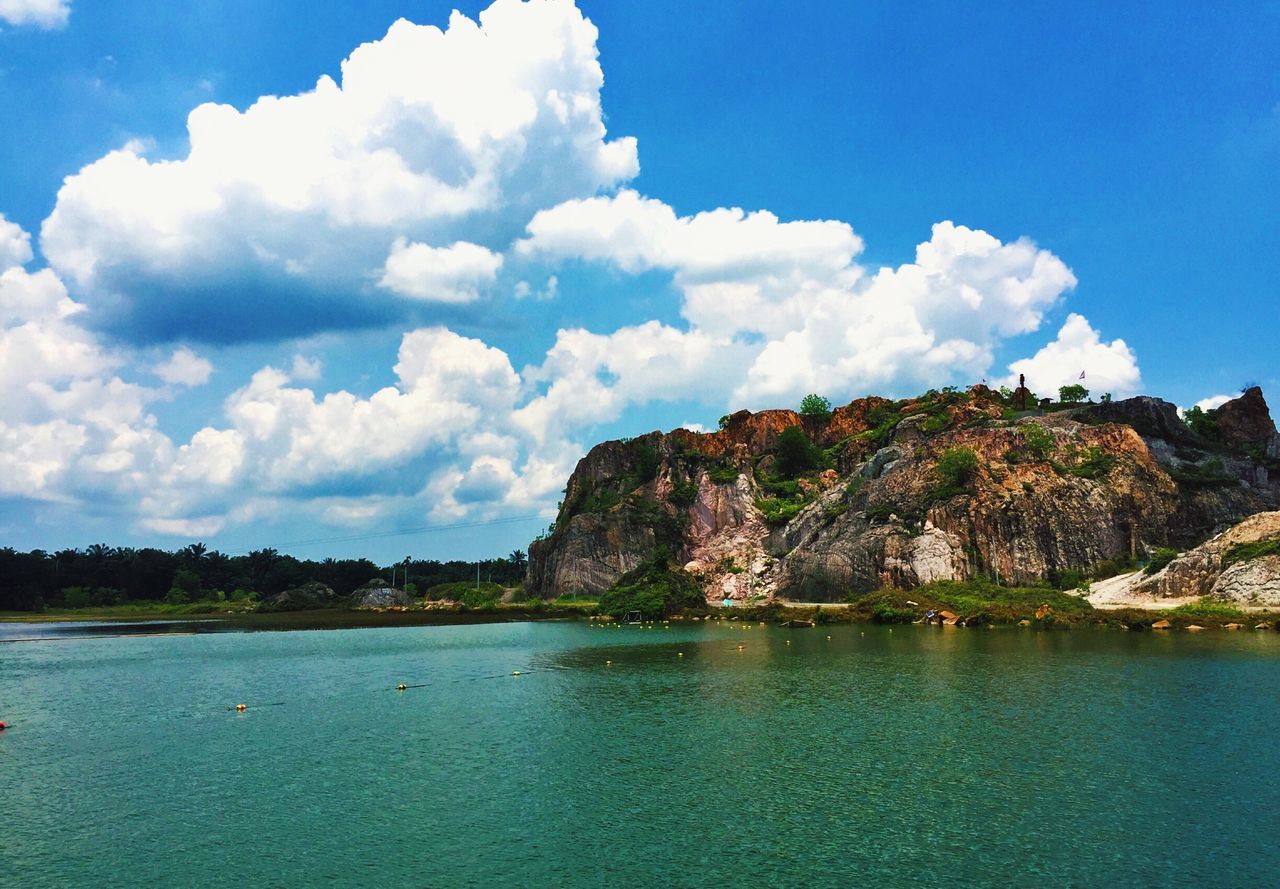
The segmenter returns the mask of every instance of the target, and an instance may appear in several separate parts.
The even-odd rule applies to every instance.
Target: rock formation
[[[352,596],[352,608],[384,608],[396,606],[407,606],[412,602],[411,597],[402,590],[390,586],[384,579],[376,578],[369,581],[354,592]]]
[[[600,444],[580,461],[568,483],[553,532],[531,545],[526,588],[542,596],[599,594],[626,572],[659,555],[687,568],[705,584],[709,600],[746,600],[779,595],[806,601],[831,601],[855,592],[997,573],[1007,582],[1029,583],[1093,569],[1098,562],[1141,557],[1152,546],[1189,549],[1252,514],[1280,507],[1280,461],[1271,455],[1276,436],[1260,392],[1250,391],[1210,414],[1220,432],[1214,440],[1187,428],[1173,404],[1149,397],[1086,405],[1023,416],[1000,394],[978,385],[967,391],[946,390],[899,401],[870,397],[837,408],[825,418],[782,410],[734,413],[715,432],[702,434],[682,429]],[[797,425],[821,452],[809,468],[790,477],[779,467],[778,440]]]
[[[1177,598],[1207,596],[1245,606],[1280,606],[1280,512],[1266,512],[1254,515],[1174,559],[1162,570],[1134,585],[1134,592],[1156,598]],[[1276,541],[1276,552],[1249,557],[1250,552],[1265,548],[1256,545]]]

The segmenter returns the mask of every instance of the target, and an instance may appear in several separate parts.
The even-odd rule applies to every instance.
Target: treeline
[[[11,548],[0,549],[0,610],[39,611],[48,608],[98,607],[140,602],[166,602],[177,605],[194,601],[261,599],[315,580],[326,585],[340,595],[347,595],[376,577],[391,582],[394,567],[395,586],[422,592],[438,584],[476,579],[477,562],[412,559],[383,567],[367,559],[302,560],[267,548],[244,555],[228,555],[196,543],[175,551],[147,548],[110,547],[103,544],[51,553],[40,550],[22,553]],[[507,556],[479,561],[480,579],[509,586],[522,582],[526,563],[524,553],[518,550]]]

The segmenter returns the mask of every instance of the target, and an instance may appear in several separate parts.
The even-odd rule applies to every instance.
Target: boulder
[[[261,601],[258,610],[270,612],[309,610],[332,607],[338,604],[337,596],[331,588],[321,582],[309,582],[298,587],[287,590]]]
[[[1212,412],[1219,435],[1225,443],[1238,446],[1266,448],[1278,433],[1260,387],[1255,386],[1247,389],[1237,398],[1227,402]]]
[[[1214,598],[1249,606],[1275,607],[1280,606],[1280,555],[1268,555],[1233,564],[1222,573],[1213,585],[1211,594]]]
[[[1167,619],[1162,619],[1151,624],[1151,629],[1158,630],[1170,629],[1172,625]]]
[[[352,607],[378,610],[396,606],[405,606],[411,604],[411,597],[401,589],[393,588],[383,579],[375,578],[356,590],[352,597]]]
[[[1203,626],[1191,624],[1186,627],[1186,631],[1191,632],[1197,632],[1202,631],[1205,629]]]
[[[1023,619],[1018,622],[1018,626],[1023,627],[1027,627],[1031,625],[1031,621],[1027,619]]]
[[[1233,622],[1224,625],[1224,629],[1233,631],[1242,629],[1242,624]]]

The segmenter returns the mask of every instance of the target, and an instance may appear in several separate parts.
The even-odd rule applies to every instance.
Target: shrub
[[[1115,464],[1115,457],[1096,447],[1090,447],[1079,458],[1076,463],[1067,470],[1070,474],[1083,478],[1096,479],[1108,474]]]
[[[1038,460],[1044,461],[1053,453],[1056,443],[1054,436],[1050,431],[1037,423],[1025,423],[1019,427],[1019,431],[1022,443],[1026,450]]]
[[[1231,604],[1219,601],[1206,596],[1196,602],[1183,604],[1168,611],[1172,615],[1207,618],[1232,619],[1243,617],[1244,613],[1241,609]]]
[[[777,498],[760,498],[755,501],[756,507],[762,512],[767,523],[775,525],[784,524],[800,512],[806,504],[802,501],[788,500]]]
[[[1168,470],[1169,475],[1181,484],[1192,486],[1209,487],[1234,485],[1238,480],[1227,474],[1223,461],[1217,457],[1212,457],[1200,463],[1186,463]]]
[[[1083,402],[1088,398],[1089,392],[1085,387],[1078,384],[1073,384],[1065,386],[1059,388],[1059,399],[1062,404],[1077,404]]]
[[[822,396],[812,393],[805,396],[802,400],[799,413],[803,416],[823,418],[824,419],[829,417],[831,413],[831,405],[828,399]]]
[[[778,439],[775,467],[779,477],[786,479],[793,479],[807,472],[820,468],[822,464],[822,454],[799,426],[792,426],[783,430]]]
[[[887,601],[879,601],[872,609],[870,617],[873,622],[883,624],[910,623],[917,619],[917,613],[911,610],[897,608]]]
[[[731,417],[726,414],[721,416],[718,421],[718,428],[722,430],[726,428],[729,425]]]
[[[1209,412],[1207,412],[1197,405],[1184,412],[1183,419],[1187,426],[1198,435],[1210,441],[1217,441],[1219,437],[1216,418]]]
[[[682,481],[673,483],[670,499],[675,504],[682,507],[687,506],[693,503],[697,496],[698,488],[697,484],[691,481]]]
[[[715,484],[726,484],[736,482],[740,474],[737,468],[730,466],[718,466],[708,470],[708,479]]]
[[[1152,551],[1150,560],[1144,569],[1144,574],[1151,575],[1161,570],[1165,567],[1179,555],[1176,549],[1165,547],[1157,547]]]
[[[654,557],[637,568],[625,574],[611,587],[600,596],[597,610],[601,613],[621,616],[631,611],[639,611],[644,618],[658,618],[688,609],[705,609],[705,594],[696,579],[681,568],[671,565],[663,553],[655,553]]]
[[[637,467],[637,473],[641,482],[651,481],[656,475],[660,461],[660,457],[656,449],[647,444],[638,443],[632,445]]]
[[[1239,562],[1247,561],[1269,555],[1280,555],[1280,537],[1234,545],[1224,553],[1222,560],[1224,569]]]
[[[943,499],[965,492],[976,477],[978,469],[978,460],[976,452],[970,447],[954,447],[943,451],[934,468],[938,480],[933,492],[935,497]]]

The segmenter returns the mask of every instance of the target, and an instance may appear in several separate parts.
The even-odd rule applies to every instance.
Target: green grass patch
[[[1280,538],[1272,538],[1264,540],[1236,545],[1228,549],[1224,554],[1222,559],[1224,568],[1237,563],[1251,560],[1269,555],[1280,555]]]
[[[1177,616],[1206,618],[1222,620],[1229,619],[1243,618],[1245,614],[1241,609],[1228,603],[1210,599],[1209,597],[1203,597],[1196,602],[1181,605],[1169,610],[1169,614]]]

